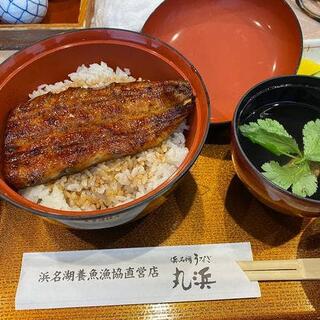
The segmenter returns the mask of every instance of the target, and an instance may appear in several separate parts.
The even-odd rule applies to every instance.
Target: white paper
[[[236,262],[243,260],[252,260],[251,248],[249,243],[159,247],[121,249],[36,253],[25,253],[23,257],[21,273],[16,295],[16,310],[74,307],[152,303],[227,299],[260,297],[260,290],[257,282],[250,282]]]
[[[164,0],[114,0],[110,1],[104,0],[95,0],[95,11],[93,20],[91,26],[94,27],[106,27],[117,28],[135,31],[140,31],[142,28],[145,22],[150,15]]]

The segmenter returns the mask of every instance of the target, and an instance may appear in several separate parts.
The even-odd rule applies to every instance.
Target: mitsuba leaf
[[[249,138],[252,142],[260,145],[271,152],[277,155],[300,155],[300,151],[296,141],[288,133],[280,123],[275,120],[269,119],[260,119],[255,123],[251,122],[248,124],[243,125],[239,128],[241,132],[245,137]]]
[[[317,177],[313,174],[311,172],[308,174],[304,175],[296,182],[292,185],[292,191],[293,193],[302,197],[311,196],[316,193],[317,189]]]
[[[282,166],[277,162],[276,161],[272,161],[262,165],[262,169],[264,170],[263,174],[266,178],[284,189],[288,190],[291,186],[292,185],[294,180],[291,169],[290,167]]]
[[[286,131],[287,130],[283,127],[284,126],[277,121],[269,118],[265,118],[267,119],[259,119],[257,120],[257,124],[263,129],[271,133],[275,133],[279,135],[285,136],[291,138],[293,137]]]
[[[272,161],[268,163],[266,163],[261,167],[264,171],[263,174],[266,178],[282,188],[287,190],[292,186],[292,192],[297,195],[304,197],[308,196],[312,196],[317,190],[317,178],[311,171],[308,162],[304,161],[297,164],[293,161],[281,167],[279,163]]]
[[[311,121],[307,123],[304,127],[303,132],[304,154],[305,158],[312,161],[319,162],[320,162],[320,119],[315,120],[317,121]]]
[[[274,161],[266,163],[262,166],[263,171],[262,174],[269,180],[280,187],[287,190],[291,189],[293,194],[303,197],[312,196],[317,192],[318,182],[317,177],[320,165],[320,119],[308,122],[304,127],[303,132],[304,154],[300,151],[296,141],[285,129],[280,123],[275,120],[269,119],[262,119],[240,126],[240,130],[242,134],[253,142],[263,147],[278,156],[285,155],[291,158],[290,162],[282,166],[278,162]]]

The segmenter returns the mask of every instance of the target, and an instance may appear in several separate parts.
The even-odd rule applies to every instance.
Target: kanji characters
[[[63,282],[64,280],[69,281],[74,281],[75,277],[75,271],[67,270],[65,271],[64,272],[62,278]]]
[[[189,290],[192,288],[192,284],[196,285],[194,286],[199,286],[200,289],[206,289],[204,288],[211,289],[212,284],[216,283],[216,281],[210,281],[212,274],[207,271],[209,271],[209,267],[205,267],[199,270],[200,271],[195,271],[194,270],[192,280],[194,281],[185,282],[185,271],[180,269],[176,267],[176,272],[172,275],[174,275],[173,285],[174,284],[173,288],[175,288],[180,284],[183,290]]]
[[[49,272],[41,272],[39,276],[39,278],[38,282],[49,282],[50,279]]]
[[[183,290],[187,290],[191,289],[192,283],[191,285],[191,280],[186,286],[185,281],[185,272],[176,268],[176,272],[173,274],[175,277],[175,279],[173,281],[174,285],[173,288],[176,288],[180,283],[183,289]],[[181,279],[181,283],[180,281]]]
[[[81,269],[77,272],[76,277],[78,281],[84,281],[86,278],[86,273],[84,269]]]
[[[107,268],[105,268],[101,270],[100,273],[99,279],[102,280],[111,279],[111,273],[109,269]]]
[[[136,270],[137,274],[138,272],[138,277],[140,278],[144,278],[145,276],[146,268],[144,267],[138,267]]]
[[[155,278],[159,277],[159,270],[157,266],[153,265],[153,266],[147,268],[146,266],[132,267],[130,266],[126,268],[114,267],[116,268],[107,268],[95,269],[97,268],[88,269],[82,268],[78,270],[70,270],[47,272],[41,272],[39,275],[38,282],[42,283],[53,282],[51,283],[62,281],[62,282],[71,281],[69,282],[75,281],[79,282],[87,280],[95,281],[104,280],[120,280],[125,279],[144,278],[146,279],[151,278]]]
[[[51,277],[51,281],[57,282],[61,280],[61,271],[55,271],[52,278]]]
[[[200,275],[200,280],[194,282],[195,285],[200,286],[200,289],[204,289],[206,286],[209,290],[211,288],[210,284],[216,283],[216,281],[209,281],[209,280],[211,277],[211,273],[207,273],[209,269],[209,267],[206,267],[197,272],[194,272],[194,275],[193,280],[197,280],[197,275]]]
[[[89,273],[88,281],[89,280],[94,280],[99,278],[97,276],[98,274],[96,269],[91,269]]]
[[[136,277],[134,275],[134,268],[130,267],[128,267],[125,271],[125,278],[132,278]]]
[[[123,277],[123,273],[121,268],[115,268],[117,269],[113,269],[112,274],[112,278],[115,279],[122,279]]]
[[[159,276],[159,274],[158,267],[154,266],[152,266],[149,270],[149,277],[153,277],[154,278]]]

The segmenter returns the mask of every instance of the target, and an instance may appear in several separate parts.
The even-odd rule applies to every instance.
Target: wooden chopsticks
[[[286,260],[246,261],[242,261],[238,262],[241,268],[246,274],[251,281],[277,281],[300,280],[320,280],[320,258],[312,258],[308,259]]]

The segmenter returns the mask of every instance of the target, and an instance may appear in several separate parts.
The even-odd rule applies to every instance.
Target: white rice
[[[186,157],[188,150],[185,146],[185,138],[183,132],[188,127],[183,123],[172,135],[159,146],[137,154],[133,156],[127,156],[119,159],[107,161],[94,166],[79,173],[63,177],[52,183],[35,186],[20,190],[21,194],[32,201],[51,208],[66,210],[92,210],[110,208],[133,200],[151,191],[171,176]],[[95,63],[87,67],[83,65],[78,68],[76,72],[69,74],[69,79],[51,85],[45,84],[38,87],[29,97],[33,98],[51,92],[57,93],[65,90],[70,87],[99,88],[104,87],[113,82],[131,82],[137,80],[130,75],[129,69],[122,70],[117,67],[115,71],[102,61],[100,64]]]

